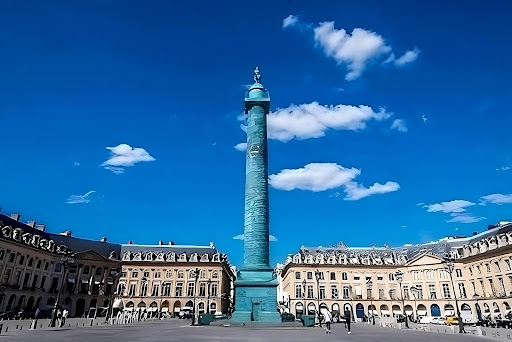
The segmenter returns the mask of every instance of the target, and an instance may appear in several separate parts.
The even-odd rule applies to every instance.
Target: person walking
[[[331,334],[331,328],[332,316],[330,312],[326,309],[324,312],[324,320],[326,327],[326,332],[327,334]]]
[[[65,324],[66,318],[68,317],[68,313],[69,313],[67,309],[64,309],[62,313],[61,323],[60,325],[62,328]]]
[[[351,334],[351,328],[350,330],[351,320],[351,314],[350,310],[346,309],[345,312],[345,317],[346,325],[348,332],[348,334]]]

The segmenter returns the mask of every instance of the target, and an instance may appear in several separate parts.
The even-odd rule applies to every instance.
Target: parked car
[[[289,313],[282,313],[281,316],[281,321],[284,322],[294,322],[295,320],[295,316],[293,314]]]
[[[418,319],[418,323],[423,324],[430,324],[432,323],[432,319],[433,317],[428,316],[424,315],[426,316],[419,316]]]
[[[433,317],[431,321],[431,324],[441,325],[445,325],[445,322],[444,318],[440,317]]]
[[[457,325],[459,324],[458,317],[454,316],[447,316],[445,322],[446,325],[449,326],[453,325]]]

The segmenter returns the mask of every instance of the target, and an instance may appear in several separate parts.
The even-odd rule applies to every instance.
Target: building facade
[[[482,233],[469,237],[446,238],[439,241],[421,245],[408,245],[398,248],[383,247],[351,248],[341,243],[333,247],[301,248],[299,252],[289,256],[285,264],[280,269],[280,292],[278,300],[284,310],[297,315],[307,313],[311,314],[324,307],[336,313],[350,310],[355,318],[369,317],[372,313],[378,316],[395,316],[404,312],[411,317],[425,316],[445,316],[457,314],[455,296],[464,321],[471,321],[504,317],[510,314],[512,301],[512,222],[502,222]],[[451,260],[453,267],[452,273],[447,266],[447,260]],[[402,274],[399,284],[396,271]]]
[[[181,311],[192,311],[195,302],[198,313],[210,312],[216,314],[226,314],[231,312],[231,287],[234,280],[234,275],[225,254],[219,253],[212,242],[209,246],[190,246],[169,244],[151,245],[138,245],[132,244],[122,245],[122,257],[123,271],[118,287],[118,292],[122,297],[122,308],[129,311],[136,310],[149,312],[150,317],[158,312],[166,313],[174,317]]]

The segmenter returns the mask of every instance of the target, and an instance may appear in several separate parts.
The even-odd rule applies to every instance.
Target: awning
[[[132,307],[128,307],[124,308],[124,311],[131,311],[129,312],[133,311],[134,308]]]
[[[380,310],[380,313],[383,315],[389,315],[389,310]]]
[[[158,308],[156,307],[151,307],[147,310],[150,312],[158,311]]]
[[[179,307],[175,307],[174,310],[175,314],[176,312],[180,312],[181,310],[181,308]]]
[[[169,308],[168,307],[164,307],[160,310],[163,312],[168,312],[169,310]]]
[[[393,312],[395,314],[402,314],[402,310],[400,309],[394,309]]]
[[[413,309],[411,308],[406,308],[405,311],[405,313],[409,315],[413,313]]]
[[[427,315],[427,310],[418,310],[417,313],[417,315]]]

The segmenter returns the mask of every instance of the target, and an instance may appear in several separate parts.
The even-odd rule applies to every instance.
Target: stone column
[[[73,291],[71,291],[75,294],[76,294],[80,291],[81,283],[81,278],[83,267],[83,265],[82,264],[78,264],[77,267],[77,274],[75,278],[75,286]]]

